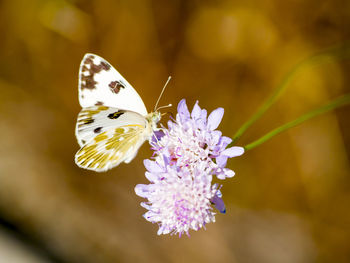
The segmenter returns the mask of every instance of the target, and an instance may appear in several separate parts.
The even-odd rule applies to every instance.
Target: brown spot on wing
[[[116,94],[119,93],[119,92],[121,88],[125,89],[125,87],[123,83],[119,81],[114,81],[110,82],[109,86],[111,91]]]
[[[84,76],[82,73],[81,78],[81,82],[82,80],[81,87],[83,89],[95,89],[95,85],[98,83],[95,81],[94,80],[93,75]]]
[[[120,117],[120,116],[124,114],[124,111],[119,111],[112,113],[108,115],[108,118],[112,119],[116,119]]]
[[[102,129],[102,127],[97,127],[99,128],[94,129],[94,133],[100,133]]]
[[[95,104],[95,106],[99,106],[104,105],[104,103],[100,101],[97,101]]]
[[[108,71],[111,67],[110,65],[105,62],[102,61],[100,65],[104,70]]]
[[[85,60],[83,65],[81,69],[82,72],[85,72],[80,76],[81,80],[81,89],[95,89],[97,83],[94,79],[94,75],[98,73],[103,70],[108,71],[111,67],[109,64],[103,61],[100,64],[96,65],[93,60],[94,56],[88,56]],[[87,65],[91,66],[88,69]],[[89,74],[84,74],[86,72]]]

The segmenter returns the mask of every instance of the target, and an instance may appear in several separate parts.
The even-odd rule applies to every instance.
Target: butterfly
[[[122,76],[119,72],[115,69],[104,59],[96,55],[88,53],[83,58],[80,65],[79,76],[79,102],[82,108],[78,115],[75,132],[77,140],[81,148],[75,155],[75,162],[79,167],[99,172],[107,171],[123,162],[128,163],[136,156],[138,150],[145,141],[151,139],[153,133],[158,129],[157,124],[162,116],[155,108],[154,112],[148,113],[144,104],[141,98],[136,91]],[[162,91],[162,94],[166,85],[170,79],[170,76]],[[156,104],[158,104],[160,96]]]

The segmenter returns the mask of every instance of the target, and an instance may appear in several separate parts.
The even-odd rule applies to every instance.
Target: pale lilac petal
[[[169,120],[167,123],[169,129],[172,129],[176,124],[173,122]]]
[[[217,145],[221,137],[222,133],[221,131],[216,130],[212,132],[211,144],[216,145]]]
[[[154,182],[155,182],[161,179],[162,178],[160,173],[156,173],[152,172],[152,173],[149,172],[145,172],[145,176],[149,181],[153,183]]]
[[[157,235],[165,234],[169,234],[170,233],[170,229],[166,228],[165,226],[161,226],[157,232]]]
[[[148,210],[151,209],[151,206],[148,204],[144,202],[141,202],[140,206],[141,204],[141,208],[142,207]]]
[[[155,212],[149,211],[147,212],[143,215],[145,219],[151,222],[154,222],[160,220],[158,219],[162,219],[154,213]]]
[[[202,118],[205,122],[207,118],[207,111],[204,109],[202,109],[201,112],[201,120]]]
[[[198,102],[197,100],[193,108],[191,115],[192,119],[196,120],[200,118],[201,116],[201,109],[198,104]]]
[[[227,168],[224,168],[223,170],[226,177],[228,178],[232,178],[235,174],[235,172]]]
[[[209,130],[215,130],[219,125],[221,121],[224,114],[224,110],[223,108],[219,108],[215,110],[208,116],[208,120],[207,125]]]
[[[227,161],[228,157],[226,156],[221,155],[217,157],[216,160],[217,165],[222,168],[226,166]]]
[[[207,125],[207,114],[208,116],[207,110],[202,109],[201,114],[201,118],[200,116],[201,122],[202,123],[204,124],[203,128],[202,127],[198,127],[201,129],[206,129],[205,128]]]
[[[226,179],[226,176],[224,172],[220,172],[222,173],[219,173],[215,176],[219,179],[222,180]]]
[[[165,152],[164,153],[163,158],[164,166],[167,167],[168,167],[168,166],[170,162],[169,156],[169,152],[167,151]]]
[[[244,149],[243,147],[239,147],[235,146],[224,150],[221,154],[225,156],[232,157],[240,156],[244,153]]]
[[[206,125],[207,127],[206,120],[203,120],[202,118],[200,118],[196,120],[196,125],[199,130],[206,130]]]
[[[134,190],[135,190],[136,195],[141,196],[139,197],[147,198],[149,193],[149,185],[139,184],[137,185],[136,185]]]
[[[179,102],[177,110],[178,110],[178,114],[180,117],[180,121],[184,122],[185,121],[189,119],[190,118],[190,114],[186,104],[186,100],[184,99]]]
[[[224,149],[228,145],[232,142],[232,139],[228,137],[224,136],[223,135],[220,139],[219,143],[218,144],[220,147]]]
[[[149,160],[150,159],[145,159],[144,161],[144,165],[146,169],[150,172],[159,173],[159,172],[163,172],[163,168],[161,168],[157,162]]]

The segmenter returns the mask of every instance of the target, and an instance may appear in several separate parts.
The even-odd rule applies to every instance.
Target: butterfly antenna
[[[165,89],[167,85],[171,79],[171,76],[169,76],[164,86],[163,87],[163,88],[159,96],[154,108],[154,111],[156,111],[157,107],[161,97],[162,97],[162,93],[163,94]]]
[[[172,107],[172,104],[167,104],[169,105],[162,106],[157,108],[155,111],[159,111],[158,110],[163,108]]]

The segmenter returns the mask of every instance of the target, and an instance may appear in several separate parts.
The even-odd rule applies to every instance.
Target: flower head
[[[158,223],[159,227],[158,234],[173,234],[177,233],[181,236],[184,233],[188,234],[189,230],[198,230],[211,222],[215,222],[215,214],[212,205],[222,213],[226,211],[219,184],[212,184],[213,174],[222,179],[234,176],[234,172],[225,167],[228,158],[241,155],[245,150],[241,147],[226,148],[233,140],[222,135],[220,131],[216,130],[223,116],[224,110],[220,108],[216,109],[207,118],[207,111],[199,107],[197,101],[191,113],[188,110],[185,100],[181,100],[178,105],[178,112],[176,116],[176,120],[168,122],[168,129],[163,129],[160,137],[158,132],[150,142],[154,151],[154,161],[145,159],[146,177],[151,183],[146,185],[140,184],[135,187],[136,194],[147,199],[147,203],[143,201],[142,206],[148,210],[143,216],[152,223]]]
[[[151,183],[147,185],[140,184],[136,186],[135,190],[137,195],[149,199],[141,205],[149,211],[144,214],[145,219],[153,223],[158,223],[160,227],[157,234],[179,234],[180,236],[184,233],[188,234],[190,229],[197,230],[203,227],[208,223],[215,222],[215,213],[211,205],[213,199],[220,199],[220,192],[217,184],[211,185],[212,176],[202,171],[200,167],[196,167],[192,173],[184,169],[177,170],[175,166],[168,165],[164,167],[160,165],[155,161],[145,160],[144,163],[147,169],[146,176]]]
[[[243,147],[237,147],[225,148],[233,141],[228,137],[222,136],[222,133],[216,129],[220,123],[224,113],[224,108],[219,108],[215,110],[207,117],[207,111],[200,108],[197,101],[191,113],[188,110],[185,100],[183,98],[178,105],[178,112],[175,122],[171,121],[168,122],[168,130],[165,130],[165,135],[159,140],[153,143],[153,148],[159,156],[167,155],[174,166],[181,167],[187,167],[190,171],[200,163],[205,163],[205,168],[210,174],[214,174],[220,179],[224,179],[228,177],[233,177],[235,173],[231,170],[225,167],[228,158],[239,156],[244,153]]]

